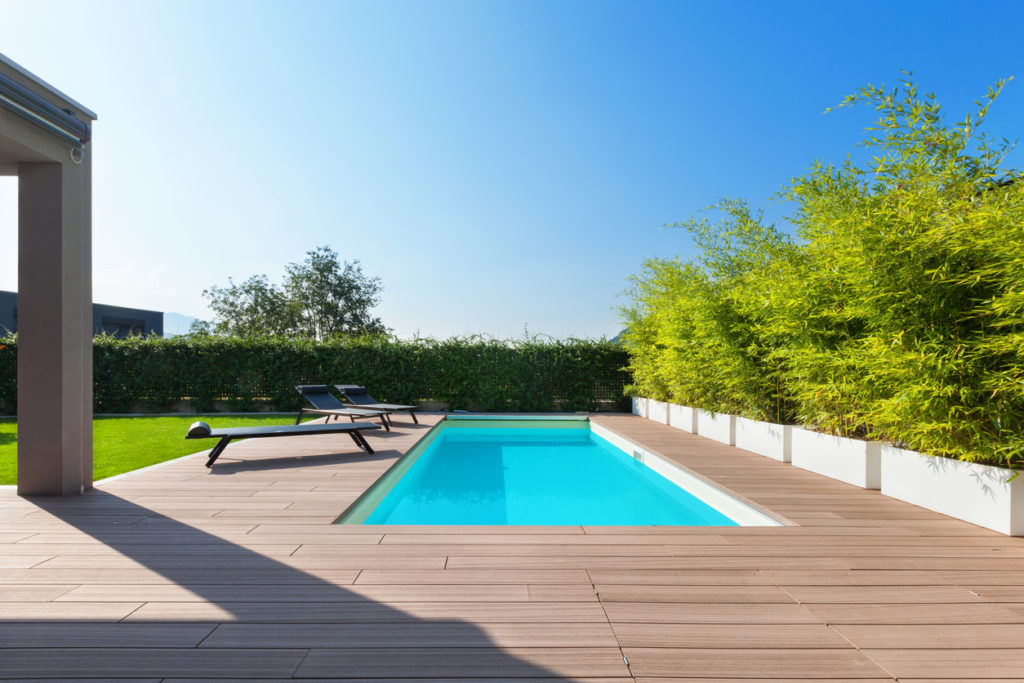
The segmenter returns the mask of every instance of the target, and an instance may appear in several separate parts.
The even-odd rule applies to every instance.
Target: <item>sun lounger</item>
[[[259,426],[218,429],[212,429],[205,423],[200,421],[192,424],[186,435],[185,439],[219,438],[218,442],[211,451],[205,466],[211,467],[232,439],[281,437],[314,434],[330,434],[347,433],[359,447],[369,454],[374,452],[360,430],[380,429],[378,425],[366,422],[321,424]]]
[[[298,425],[306,414],[326,415],[328,423],[332,415],[337,419],[343,416],[348,416],[353,423],[357,417],[368,418],[374,418],[379,417],[385,430],[390,430],[390,426],[385,415],[385,411],[359,408],[344,404],[331,394],[328,385],[300,385],[295,388],[314,408],[302,408],[296,420]]]
[[[344,397],[354,405],[361,408],[386,411],[391,412],[403,411],[408,411],[414,423],[419,424],[414,411],[418,408],[415,406],[379,403],[371,396],[370,396],[365,388],[357,385],[344,385],[336,384],[335,387]]]

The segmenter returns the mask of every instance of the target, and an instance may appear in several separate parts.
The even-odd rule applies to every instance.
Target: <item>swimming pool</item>
[[[448,417],[438,424],[341,516],[340,524],[514,525],[675,525],[696,526],[779,525],[776,521],[689,473],[581,417],[502,418],[474,416]]]

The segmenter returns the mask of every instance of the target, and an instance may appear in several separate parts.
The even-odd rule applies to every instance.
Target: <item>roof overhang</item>
[[[0,106],[76,147],[80,147],[88,143],[91,138],[91,120],[96,120],[96,115],[12,61],[0,53]]]

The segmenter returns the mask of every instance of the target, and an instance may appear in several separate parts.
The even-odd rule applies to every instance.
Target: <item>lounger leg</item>
[[[210,452],[206,466],[207,468],[211,468],[214,463],[221,454],[231,440],[230,436],[223,436]]]
[[[373,448],[370,445],[363,434],[357,431],[355,433],[358,437],[367,453],[372,455],[374,452]]]
[[[296,425],[300,424],[301,421],[305,411],[304,409],[300,409],[300,411],[298,415],[295,423]]]
[[[418,425],[418,421],[414,411],[411,410],[409,411],[414,423]]]
[[[358,447],[364,450],[369,454],[373,454],[373,450],[363,436],[357,431],[352,431],[354,432],[349,432],[349,434]]]
[[[382,414],[382,419],[386,420],[388,424],[389,428],[393,424],[390,415],[386,414]]]
[[[381,415],[382,426],[384,427],[385,431],[390,431],[390,426],[386,420],[384,415]]]

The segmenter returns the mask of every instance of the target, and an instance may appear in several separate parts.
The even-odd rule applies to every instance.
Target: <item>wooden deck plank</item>
[[[885,677],[887,673],[867,656],[856,649],[699,649],[646,648],[627,647],[622,649],[635,676],[673,676],[684,670],[690,676],[726,676],[764,680],[783,677],[828,677],[852,679]]]
[[[934,603],[950,605],[962,603],[979,603],[982,599],[969,590],[958,586],[789,586],[784,590],[802,604],[823,603],[857,603],[880,604],[886,603],[909,604]]]
[[[585,647],[616,648],[618,643],[608,623],[503,623],[473,624],[463,621],[446,620],[398,623],[292,624],[225,624],[218,627],[203,643],[202,647],[239,648],[267,648],[280,647],[333,648],[343,644],[346,648],[394,648],[398,643],[403,648],[450,648],[497,647],[508,648]]]
[[[107,647],[114,643],[123,648],[139,647],[158,648],[191,648],[197,646],[218,627],[216,623],[169,623],[161,624],[131,623],[19,622],[15,623],[0,623],[0,649],[21,648],[62,648]]]
[[[805,606],[809,611],[825,622],[831,624],[856,624],[937,625],[952,624],[961,625],[984,624],[1024,624],[1021,614],[1000,605],[986,603],[949,605],[940,603],[928,604],[823,604]]]
[[[721,678],[689,677],[685,678],[673,677],[650,677],[642,676],[635,679],[636,683],[751,683],[751,678]],[[843,683],[852,680],[848,678],[816,677],[801,677],[797,678],[772,678],[770,683]],[[894,679],[890,677],[883,678],[855,679],[860,683],[892,683]],[[991,683],[984,681],[957,681],[957,683]],[[913,683],[923,683],[920,681],[913,681]]]
[[[404,623],[422,620],[458,620],[476,624],[505,623],[524,623],[535,624],[552,622],[562,624],[589,623],[608,623],[605,611],[597,601],[560,603],[554,602],[388,602],[364,601],[349,603],[295,602],[283,603],[224,602],[215,604],[208,602],[151,602],[140,606],[125,617],[125,621],[199,621],[320,624],[341,623]]]
[[[352,678],[327,678],[319,677],[314,680],[325,681],[332,683],[407,683],[438,683],[440,679],[432,677],[424,677]],[[459,683],[553,683],[566,678],[547,676],[537,677],[533,676],[517,677],[474,677],[460,677],[456,679]],[[633,678],[615,677],[587,677],[572,677],[573,683],[632,683]],[[165,678],[159,683],[220,683],[220,679],[200,678]],[[280,683],[284,681],[292,681],[296,679],[275,679],[261,678],[257,683]],[[119,678],[118,683],[122,683]]]
[[[401,683],[437,683],[441,679],[430,677],[389,677],[385,679],[379,678],[324,678],[318,677],[317,680],[333,683]],[[532,676],[508,678],[504,677],[460,677],[456,680],[460,683],[552,683],[566,678],[546,676],[538,677]],[[620,677],[587,677],[573,677],[573,683],[631,683],[635,679]],[[159,683],[220,683],[220,679],[198,678],[165,678]],[[272,679],[262,678],[256,683],[280,683],[284,681],[292,681],[296,679]],[[117,683],[122,683],[119,679]]]
[[[781,586],[839,586],[843,585],[856,586],[942,586],[955,584],[943,572],[918,570],[759,570],[762,580]]]
[[[319,676],[340,680],[432,680],[457,677],[477,681],[630,680],[631,673],[647,683],[756,680],[891,680],[892,676],[994,680],[1021,678],[1018,661],[1024,626],[1024,539],[1011,538],[632,416],[601,415],[594,419],[796,523],[785,527],[333,526],[336,515],[422,435],[437,416],[424,415],[424,426],[399,425],[368,459],[327,438],[236,443],[213,473],[202,468],[202,455],[120,479],[83,496],[29,500],[0,489],[0,662],[0,678],[80,679],[84,670],[95,676],[191,680],[237,678],[253,680]],[[46,643],[30,649],[35,665],[29,672],[25,645]]]
[[[590,583],[589,575],[582,569],[451,569],[429,570],[381,569],[368,569],[361,572],[355,582],[357,584],[395,585],[414,584],[453,584],[458,585],[520,583],[539,584]]]
[[[64,555],[33,565],[35,570],[68,568],[81,569],[186,569],[200,567],[214,571],[221,570],[236,571],[254,563],[254,558],[248,555],[242,556],[207,557],[186,554],[181,556],[165,555],[142,555],[135,557],[80,556]],[[405,556],[376,556],[372,553],[355,552],[328,558],[304,556],[299,558],[289,556],[279,557],[267,565],[279,565],[283,571],[313,569],[366,569],[372,571],[395,572],[410,572],[423,569],[425,575],[431,575],[424,570],[442,570],[445,565],[446,556],[413,555]]]
[[[670,648],[717,648],[840,649],[849,647],[849,642],[839,633],[825,625],[797,624],[774,624],[770,626],[745,624],[690,624],[630,623],[614,623],[614,633],[622,647]]]
[[[98,622],[119,621],[129,616],[144,604],[140,602],[92,602],[0,602],[0,621],[11,621],[24,622],[48,620],[67,622]]]
[[[834,625],[833,628],[860,649],[973,649],[1020,648],[1024,640],[1024,624],[977,624],[965,629],[962,625],[919,625],[911,629],[901,625],[873,625]]]
[[[408,532],[404,533],[386,533],[381,543],[390,544],[420,544],[429,543],[482,545],[494,543],[495,537],[487,533],[438,534],[422,535]],[[605,545],[610,541],[605,537],[583,534],[523,534],[505,536],[501,542],[511,549],[517,544],[590,545]],[[642,546],[647,545],[708,545],[708,539],[715,539],[712,535],[692,536],[685,532],[678,532],[673,536],[622,535],[615,538],[616,545]]]
[[[337,585],[349,584],[358,573],[359,569],[310,569],[298,571],[288,567],[241,566],[237,569],[167,568],[162,569],[143,567],[132,569],[56,569],[38,568],[18,570],[0,570],[0,591],[11,584],[48,584],[52,583],[75,584],[277,584],[317,584],[325,581]],[[201,566],[201,561],[192,566]]]
[[[39,677],[41,670],[51,677],[80,678],[83,671],[93,678],[115,678],[128,672],[134,676],[212,676],[217,678],[254,680],[262,676],[286,678],[291,676],[302,661],[305,651],[272,649],[254,650],[224,650],[189,648],[117,648],[113,647],[67,648],[48,647],[7,650],[0,659],[0,677]]]
[[[109,559],[113,558],[190,557],[200,557],[204,559],[215,557],[241,557],[256,553],[262,556],[275,558],[288,557],[296,553],[302,546],[295,544],[268,545],[262,544],[252,544],[244,547],[228,545],[199,548],[188,546],[134,545],[126,544],[119,550],[94,541],[90,543],[52,544],[14,544],[1,546],[6,555],[47,555],[53,557],[68,557],[99,556]]]
[[[50,583],[37,585],[26,582],[19,582],[14,584],[0,585],[0,602],[5,603],[30,602],[48,602],[78,587],[75,583],[67,583],[63,585],[59,583]]]
[[[296,677],[356,677],[381,678],[418,676],[428,678],[499,677],[564,677],[607,676],[630,677],[618,647],[606,648],[425,648],[321,649],[311,650],[296,673]]]
[[[57,601],[91,602],[114,601],[180,602],[197,601],[230,602],[357,602],[367,600],[389,602],[446,601],[461,600],[477,602],[482,601],[522,601],[530,599],[527,585],[510,584],[492,585],[390,585],[342,586],[321,583],[281,585],[276,583],[232,585],[214,584],[87,585],[78,587],[59,597]]]
[[[352,546],[313,544],[303,544],[294,552],[294,557],[335,558],[358,552],[376,556],[403,557],[427,555],[441,555],[463,559],[480,557],[485,561],[494,557],[500,562],[511,558],[534,557],[542,559],[565,557],[607,558],[622,562],[639,556],[646,561],[658,558],[672,559],[673,555],[664,546],[646,545],[640,554],[634,546],[608,544],[588,545],[516,544],[512,546],[492,542],[487,544],[384,544],[357,548]]]
[[[630,586],[703,586],[724,585],[728,586],[771,585],[774,580],[753,569],[704,571],[700,570],[658,569],[634,569],[626,567],[604,568],[587,569],[593,583],[607,585],[624,584]]]
[[[1019,678],[1024,671],[1020,663],[1024,657],[1024,649],[976,649],[872,649],[863,651],[887,671],[901,680],[920,678],[941,678],[952,679],[975,678],[992,681],[1004,678]]]
[[[595,587],[603,603],[620,602],[687,603],[746,604],[781,603],[795,603],[794,599],[778,587],[765,585],[743,586],[728,585],[724,586],[695,586],[607,584],[597,584]]]
[[[654,623],[723,624],[816,624],[823,622],[810,609],[797,604],[769,604],[671,603],[612,603],[603,603],[609,619],[615,624],[621,622]]]
[[[0,555],[0,569],[17,569],[30,568],[50,560],[54,556],[46,555],[6,555]]]

